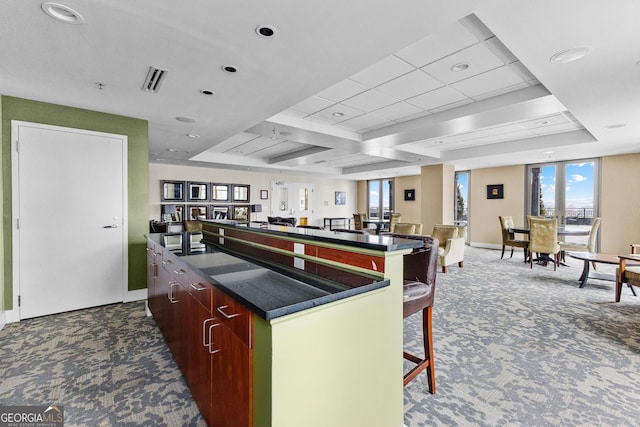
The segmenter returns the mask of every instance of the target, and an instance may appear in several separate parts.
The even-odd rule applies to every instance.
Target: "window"
[[[368,181],[368,217],[373,220],[380,219],[389,219],[394,208],[393,199],[393,179],[385,179],[381,180],[374,180]]]
[[[468,225],[469,211],[468,213],[469,181],[470,172],[468,171],[455,172],[454,218],[455,224],[458,225]]]
[[[598,216],[598,201],[597,182],[599,182],[599,164],[597,159],[559,162],[532,165],[528,166],[528,178],[527,205],[526,212],[531,215],[538,215],[557,218],[559,225],[569,227],[590,228],[594,218]]]

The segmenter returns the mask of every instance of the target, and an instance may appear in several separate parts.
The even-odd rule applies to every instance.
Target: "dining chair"
[[[400,213],[395,212],[390,215],[389,232],[392,233],[394,232],[396,224],[400,222],[401,217],[401,213]]]
[[[524,262],[526,262],[528,253],[529,241],[527,240],[520,240],[515,238],[515,233],[508,231],[515,226],[514,225],[512,216],[499,216],[500,226],[501,224],[502,240],[502,248],[501,259],[503,259],[506,245],[511,247],[511,257],[512,259],[515,247],[523,248],[524,256]]]
[[[557,218],[546,219],[531,217],[529,220],[530,224],[529,245],[529,255],[530,268],[532,268],[533,262],[533,253],[543,254],[539,259],[545,259],[545,256],[554,255],[548,260],[553,262],[555,271],[559,263],[560,247],[557,240]]]
[[[354,222],[354,229],[357,230],[362,230],[364,229],[363,220],[364,222],[367,218],[366,214],[356,213],[353,214]]]
[[[621,298],[622,285],[625,283],[630,287],[635,286],[640,286],[640,265],[636,264],[640,262],[640,255],[634,253],[631,255],[619,255],[619,264],[616,270],[616,287],[615,302],[619,302]],[[632,245],[632,250],[635,250],[636,247],[640,247],[640,245]],[[627,265],[634,262],[634,266]]]
[[[592,226],[586,243],[568,242],[559,242],[561,252],[561,256],[564,257],[564,253],[569,251],[578,252],[588,252],[592,253],[596,252],[596,247],[597,235],[601,222],[601,217],[597,217],[593,219]],[[596,264],[592,263],[593,268],[596,269]]]

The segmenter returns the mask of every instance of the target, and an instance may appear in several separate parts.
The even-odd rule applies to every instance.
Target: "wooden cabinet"
[[[252,314],[249,310],[190,270],[175,254],[158,247],[159,254],[152,250],[148,251],[149,277],[149,307],[189,387],[193,397],[209,426],[232,427],[245,427],[253,425],[252,402]]]
[[[223,324],[215,330],[215,337],[220,346],[221,351],[215,356],[213,370],[215,377],[213,391],[214,412],[220,415],[213,426],[238,427],[253,425],[251,414],[253,389],[252,385],[253,373],[251,338],[251,312],[232,298],[217,289],[214,289],[215,313]]]

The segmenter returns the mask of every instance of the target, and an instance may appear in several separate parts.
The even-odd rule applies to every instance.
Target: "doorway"
[[[299,225],[311,225],[313,220],[313,200],[314,188],[313,184],[276,181],[271,184],[272,195],[271,202],[270,216],[289,217],[293,217],[297,219],[296,223]]]
[[[23,122],[12,121],[12,145],[13,276],[14,308],[18,310],[20,319],[35,317],[123,301],[127,286],[127,222],[125,216],[127,209],[127,136]]]

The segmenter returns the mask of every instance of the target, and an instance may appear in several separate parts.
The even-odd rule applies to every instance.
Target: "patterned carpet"
[[[636,426],[640,417],[640,297],[635,297],[625,288],[620,304],[614,303],[613,282],[593,280],[582,290],[576,286],[582,263],[568,258],[569,267],[554,268],[524,264],[521,253],[500,261],[500,252],[467,247],[464,268],[453,266],[447,274],[438,274],[434,312],[434,339],[437,394],[432,396],[425,389],[423,373],[405,388],[405,422],[406,426]],[[7,325],[0,333],[0,405],[46,405],[56,403],[64,405],[66,426],[120,426],[133,425],[200,426],[204,423],[153,320],[145,316],[144,302],[113,305],[29,320]],[[416,314],[405,320],[405,345],[420,355],[420,316]],[[598,271],[613,271],[611,266],[598,265]]]
[[[553,266],[530,266],[522,262],[522,251],[510,259],[500,260],[500,252],[467,247],[464,268],[450,267],[448,274],[438,274],[433,319],[437,395],[426,393],[424,373],[405,388],[405,425],[410,426],[637,426],[640,422],[640,297],[634,297],[626,287],[620,303],[614,303],[614,282],[590,280],[584,289],[578,288],[577,280],[582,270],[582,262],[567,257],[568,267],[561,266],[554,273]],[[405,320],[405,346],[420,352],[421,342],[414,339],[420,335],[420,315],[415,315]],[[614,266],[598,264],[598,271],[614,273]]]
[[[0,405],[39,405],[60,404],[64,406],[65,426],[206,426],[177,367],[152,318],[146,316],[144,302],[117,304],[21,321],[7,325],[0,333]]]

